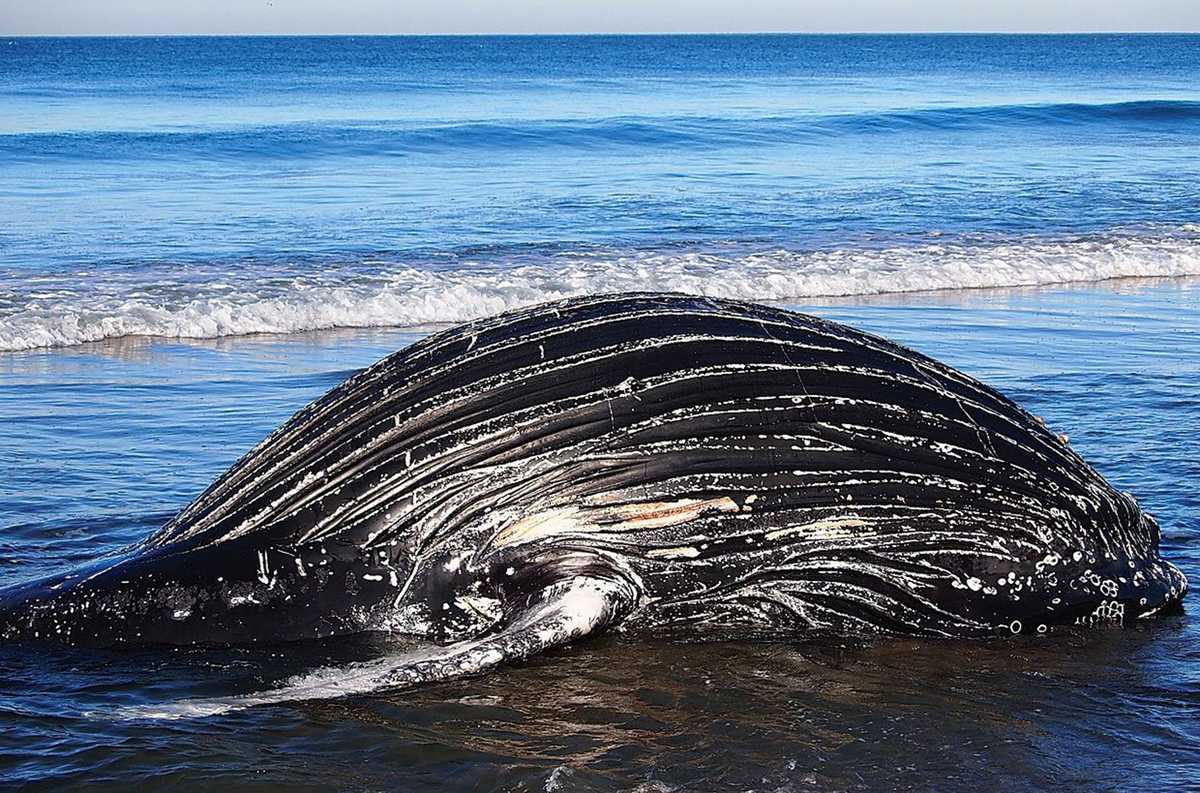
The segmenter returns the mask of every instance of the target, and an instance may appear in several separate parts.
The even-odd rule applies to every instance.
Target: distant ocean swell
[[[532,263],[465,260],[449,267],[431,268],[377,262],[333,265],[323,268],[232,264],[128,266],[32,277],[18,272],[0,274],[0,350],[12,351],[68,345],[134,335],[174,338],[211,338],[258,333],[287,333],[344,327],[401,327],[454,323],[545,300],[584,294],[633,290],[677,291],[757,301],[952,289],[1025,286],[1131,277],[1200,276],[1200,226],[1158,235],[1114,235],[1065,240],[1027,238],[979,245],[952,241],[906,247],[797,252],[781,250],[738,253],[677,252],[552,255]]]
[[[185,129],[18,132],[0,135],[0,155],[10,160],[77,159],[196,159],[237,157],[294,158],[359,155],[380,156],[500,149],[507,151],[559,147],[585,148],[698,146],[720,148],[743,145],[819,143],[833,137],[888,134],[953,132],[1068,126],[1079,128],[1106,124],[1125,131],[1142,127],[1163,131],[1200,131],[1200,102],[1181,100],[1151,100],[1100,104],[1063,103],[927,108],[847,114],[780,116],[617,116],[584,120],[542,119],[417,124],[390,120],[312,122]]]

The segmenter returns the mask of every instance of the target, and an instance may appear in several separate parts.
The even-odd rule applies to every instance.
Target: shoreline
[[[1032,285],[965,287],[844,295],[811,296],[764,300],[758,302],[802,311],[806,307],[902,306],[906,307],[964,305],[980,299],[986,300],[1021,295],[1063,292],[1125,294],[1174,285],[1188,289],[1200,286],[1200,275],[1172,276],[1124,276],[1092,281],[1069,281]],[[129,334],[70,344],[50,345],[14,350],[0,350],[0,361],[59,353],[111,354],[121,357],[120,350],[144,349],[160,345],[184,345],[214,349],[227,348],[240,342],[282,344],[293,342],[324,346],[339,337],[361,340],[364,336],[397,335],[418,338],[456,326],[462,322],[448,322],[405,325],[346,325],[289,332],[263,332],[235,333],[213,336],[174,336],[143,334]]]

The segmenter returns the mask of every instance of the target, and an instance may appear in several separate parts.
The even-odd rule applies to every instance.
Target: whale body
[[[367,631],[422,635],[436,644],[425,652],[360,668],[346,691],[440,679],[520,658],[601,630],[702,639],[874,636],[975,637],[1049,632],[1062,626],[1130,623],[1176,607],[1188,587],[1182,572],[1159,556],[1159,528],[1130,495],[1117,491],[1039,420],[988,386],[914,351],[834,322],[765,306],[682,295],[634,294],[572,299],[499,315],[433,335],[365,369],[294,415],[153,536],[125,552],[91,566],[0,591],[0,639],[91,645],[273,642]]]

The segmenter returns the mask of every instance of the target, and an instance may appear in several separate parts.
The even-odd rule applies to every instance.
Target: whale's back
[[[1041,609],[1066,621],[1110,618],[1146,596],[1145,611],[1182,592],[1182,578],[1157,560],[1158,528],[1041,422],[981,382],[910,350],[836,323],[768,307],[686,296],[624,295],[570,300],[514,312],[439,333],[370,367],[307,407],[245,457],[150,542],[214,544],[258,532],[287,547],[336,542],[394,558],[460,554],[501,560],[553,550],[595,552],[636,580],[646,593],[644,606],[627,621],[628,628],[676,629],[699,623],[731,633],[888,631],[948,635],[1038,629],[1011,616]]]

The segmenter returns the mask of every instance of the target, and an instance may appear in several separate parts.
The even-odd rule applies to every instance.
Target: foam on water
[[[321,668],[289,679],[279,688],[238,696],[180,700],[161,703],[119,707],[106,713],[89,713],[88,716],[108,716],[120,720],[146,719],[169,720],[210,717],[257,706],[307,700],[336,698],[370,693],[388,687],[380,681],[387,672],[410,659],[390,657],[352,664],[339,668]],[[412,660],[423,660],[429,653],[413,655]]]
[[[1200,275],[1200,228],[1184,227],[1161,233],[1115,234],[1066,239],[1028,237],[997,241],[937,240],[919,245],[806,251],[768,250],[730,252],[595,252],[549,255],[536,259],[471,261],[463,259],[448,267],[374,261],[323,266],[284,264],[157,265],[153,267],[115,267],[31,277],[18,271],[0,275],[0,350],[10,351],[67,345],[135,335],[175,338],[211,338],[258,333],[287,333],[344,327],[397,327],[455,323],[551,299],[586,294],[638,290],[676,291],[756,301],[953,289],[1024,286],[1133,277],[1166,277]]]

